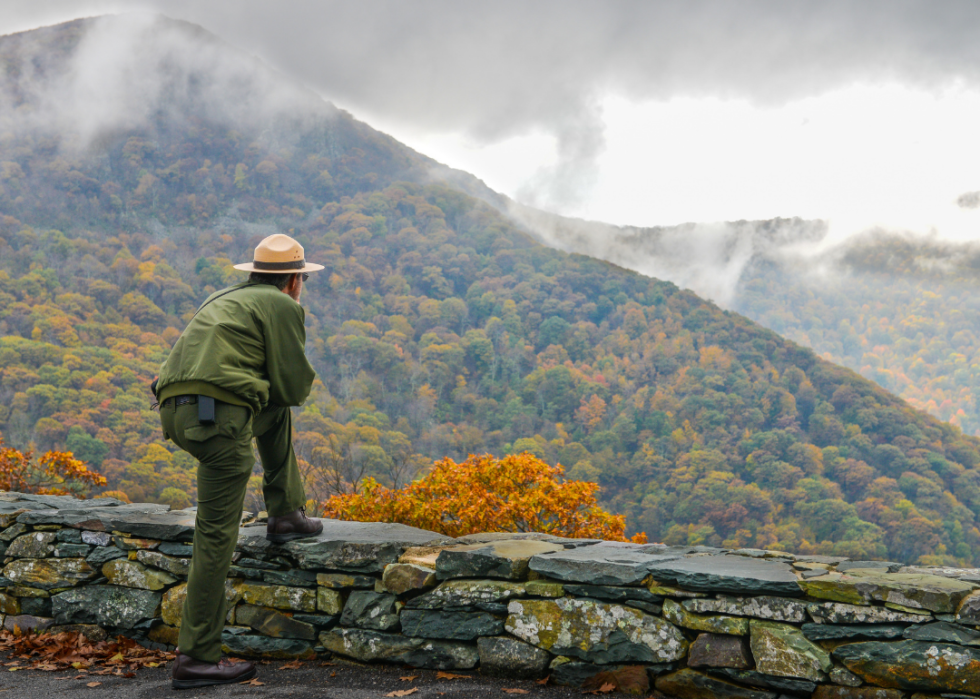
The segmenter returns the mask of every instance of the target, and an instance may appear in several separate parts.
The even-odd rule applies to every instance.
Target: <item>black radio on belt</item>
[[[200,395],[198,398],[198,413],[199,423],[203,425],[213,425],[215,422],[215,401],[213,397]]]

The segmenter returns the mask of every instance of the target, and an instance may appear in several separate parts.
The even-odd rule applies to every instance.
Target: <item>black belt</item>
[[[171,401],[175,401],[175,406],[179,406],[189,404],[196,404],[198,401],[198,395],[181,395],[166,399],[162,402],[162,406],[169,408]]]

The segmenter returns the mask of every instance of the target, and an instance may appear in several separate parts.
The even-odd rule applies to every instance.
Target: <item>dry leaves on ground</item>
[[[410,682],[416,680],[420,676],[416,675],[410,675],[408,676],[403,676],[399,678],[402,681],[406,681]]]
[[[608,682],[603,684],[596,689],[589,691],[583,692],[583,694],[594,694],[609,693],[615,691],[616,685]]]
[[[418,688],[410,688],[412,689],[401,690],[397,690],[390,692],[385,695],[387,697],[401,697],[413,694],[419,691]]]
[[[528,690],[517,688],[502,688],[502,691],[509,694],[528,694],[529,692]]]
[[[261,682],[256,678],[252,678],[252,679],[245,681],[239,683],[239,684],[249,686],[262,686],[266,683]]]
[[[99,686],[103,683],[98,681],[94,681],[92,682],[86,683],[87,688],[88,687],[94,687]]]
[[[288,662],[279,667],[280,670],[284,670],[301,669],[304,665],[304,663],[298,660],[293,660],[295,661]]]
[[[547,685],[550,679],[550,675],[540,680],[534,680],[534,683],[538,685],[545,686]]]
[[[448,672],[442,671],[438,671],[435,679],[444,679],[448,680],[459,679],[469,679],[471,676],[460,674],[456,674]]]
[[[46,671],[59,671],[74,669],[80,672],[79,679],[87,674],[96,675],[113,675],[131,678],[140,667],[158,667],[175,658],[173,653],[148,649],[131,640],[121,636],[113,641],[92,642],[79,632],[66,632],[54,634],[28,632],[19,635],[3,630],[0,634],[0,652],[9,652],[14,660],[8,664],[10,670],[28,669]]]

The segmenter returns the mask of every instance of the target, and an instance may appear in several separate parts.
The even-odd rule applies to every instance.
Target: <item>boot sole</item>
[[[182,680],[172,679],[172,688],[177,690],[198,688],[208,686],[237,683],[247,681],[253,678],[257,675],[257,668],[253,667],[250,671],[231,679],[224,679],[222,680],[212,679]]]
[[[267,534],[266,538],[271,542],[276,543],[285,543],[297,539],[310,538],[318,536],[322,533],[322,528],[320,531],[309,533],[270,534]]]

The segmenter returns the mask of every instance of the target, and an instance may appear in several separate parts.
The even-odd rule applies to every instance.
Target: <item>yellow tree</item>
[[[323,503],[324,516],[348,520],[395,522],[430,530],[454,537],[481,532],[541,532],[562,536],[625,540],[625,516],[610,514],[598,506],[595,495],[599,487],[596,483],[564,480],[562,465],[551,466],[527,452],[498,459],[491,455],[471,456],[459,464],[448,458],[435,463],[426,475],[400,489],[389,489],[370,478],[366,479],[359,493],[334,495]],[[646,541],[646,534],[638,534],[632,539],[640,544]]]
[[[35,458],[32,449],[25,453],[13,448],[4,446],[4,440],[0,436],[0,490],[40,494],[84,496],[94,486],[103,486],[107,483],[104,476],[88,468],[85,463],[77,459],[69,452],[48,451]]]

